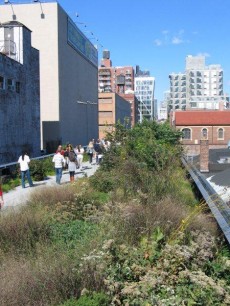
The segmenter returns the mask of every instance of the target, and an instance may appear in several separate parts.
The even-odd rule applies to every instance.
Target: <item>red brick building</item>
[[[181,141],[184,146],[186,151],[191,154],[200,154],[200,139],[208,140],[210,149],[226,148],[229,140],[230,140],[230,110],[191,110],[183,111],[177,110],[179,111],[173,111],[170,116],[171,120],[171,125],[175,127],[183,132],[183,136]]]
[[[99,68],[99,74],[98,78],[99,88],[99,93],[106,92],[111,92],[116,93],[126,100],[131,103],[131,109],[132,113],[131,118],[131,124],[132,126],[137,122],[138,118],[137,119],[138,106],[137,99],[134,94],[134,70],[132,66],[117,66],[113,67],[112,62],[110,58],[110,52],[107,50],[103,50],[103,58],[101,61],[101,65]]]

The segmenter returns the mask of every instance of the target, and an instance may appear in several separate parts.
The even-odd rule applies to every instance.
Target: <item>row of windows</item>
[[[4,90],[17,91],[15,92],[20,93],[20,82],[14,80],[9,78],[10,79],[7,79],[2,76],[0,76],[0,90]]]
[[[153,81],[136,81],[136,85],[153,85]]]
[[[182,132],[182,139],[187,140],[191,140],[192,138],[192,132],[190,128],[185,128],[181,130]],[[208,130],[207,128],[203,128],[201,131],[201,139],[208,139]],[[219,128],[217,131],[217,137],[218,139],[222,139],[223,141],[224,137],[224,130],[223,128]]]

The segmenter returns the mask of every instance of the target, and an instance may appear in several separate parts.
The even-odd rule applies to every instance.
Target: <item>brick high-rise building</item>
[[[137,100],[134,94],[134,70],[132,66],[112,66],[112,62],[110,58],[110,51],[104,49],[103,53],[103,57],[101,61],[101,65],[99,68],[99,75],[98,79],[99,87],[99,93],[106,92],[111,92],[116,93],[131,103],[131,108],[132,112],[131,117],[131,121],[132,127],[137,121]]]

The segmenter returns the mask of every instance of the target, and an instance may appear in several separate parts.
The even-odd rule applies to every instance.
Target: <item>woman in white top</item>
[[[32,186],[33,188],[33,183],[31,178],[30,173],[29,167],[30,159],[26,152],[23,152],[21,156],[19,157],[18,162],[20,165],[21,176],[21,180],[22,188],[25,188],[25,177],[27,177],[28,182],[31,188]]]
[[[81,169],[82,168],[83,156],[84,152],[84,148],[80,145],[79,145],[75,148],[75,152],[77,156],[78,167]]]

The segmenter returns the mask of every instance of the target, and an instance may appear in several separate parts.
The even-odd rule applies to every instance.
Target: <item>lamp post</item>
[[[4,4],[10,4],[12,12],[12,19],[15,20],[16,20],[16,16],[14,12],[12,2],[11,4],[10,0],[4,0]]]
[[[42,5],[40,0],[34,0],[32,1],[36,3],[39,2],[40,3],[41,13],[41,19],[45,19],[45,15],[43,11]]]

